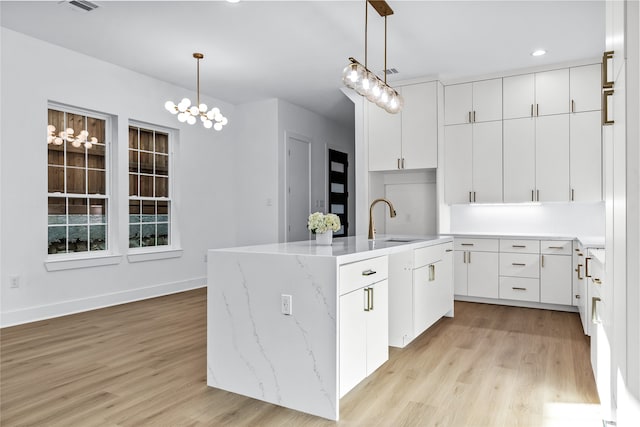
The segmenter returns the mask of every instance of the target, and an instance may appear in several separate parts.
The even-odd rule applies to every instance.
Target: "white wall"
[[[204,254],[207,248],[231,246],[235,243],[236,220],[233,209],[226,208],[234,202],[234,189],[230,179],[234,170],[233,131],[242,124],[235,119],[233,106],[210,99],[204,100],[210,105],[218,105],[229,118],[229,125],[221,132],[181,124],[163,108],[165,100],[178,100],[185,96],[195,98],[193,92],[39,40],[2,28],[1,37],[1,192],[1,212],[0,305],[2,326],[70,313],[200,286],[205,282]],[[175,207],[183,253],[179,258],[130,264],[125,256],[118,265],[47,272],[44,263],[47,257],[47,147],[45,143],[48,100],[112,115],[119,126],[112,142],[113,172],[113,195],[120,203],[111,205],[117,230],[114,251],[126,255],[128,244],[127,192],[127,127],[129,119],[179,129],[179,140],[175,147],[177,163],[174,170],[177,184]],[[20,275],[20,288],[9,288],[9,275]],[[184,82],[189,88],[196,82]]]
[[[470,233],[509,234],[550,236],[585,237],[604,236],[605,213],[604,202],[597,203],[569,203],[547,204],[457,205],[451,205],[451,233],[459,234]]]
[[[284,165],[286,137],[288,133],[298,134],[311,141],[311,191],[312,211],[328,212],[328,148],[348,153],[349,164],[348,177],[349,204],[348,208],[349,212],[350,234],[355,234],[355,154],[354,131],[352,127],[341,126],[317,114],[283,100],[278,100],[278,140],[280,165]],[[279,167],[278,184],[280,191],[279,207],[281,212],[285,212],[285,167]],[[279,241],[285,241],[285,215],[280,215]]]

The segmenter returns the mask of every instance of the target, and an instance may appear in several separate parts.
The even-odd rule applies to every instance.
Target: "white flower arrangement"
[[[315,212],[310,215],[308,219],[308,228],[313,234],[324,233],[330,230],[334,231],[338,231],[341,227],[340,218],[336,215],[331,213],[325,214],[319,212]]]

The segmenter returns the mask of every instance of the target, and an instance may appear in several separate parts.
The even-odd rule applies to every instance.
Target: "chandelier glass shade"
[[[399,92],[387,84],[386,80],[387,62],[387,16],[393,14],[393,10],[388,5],[385,1],[381,1],[365,0],[365,64],[363,65],[352,57],[348,57],[350,62],[344,69],[342,75],[342,80],[344,85],[354,90],[359,94],[392,114],[396,114],[402,110],[404,103],[403,98]],[[381,79],[367,68],[367,38],[368,16],[368,6],[369,2],[385,20],[384,31],[385,36],[384,43],[384,79]]]
[[[177,116],[178,120],[183,123],[185,122],[191,125],[195,124],[199,118],[203,125],[206,129],[213,128],[217,131],[222,130],[223,126],[228,123],[228,119],[222,115],[220,109],[216,107],[209,110],[207,105],[200,102],[200,60],[204,58],[203,53],[193,53],[193,57],[197,60],[197,94],[196,103],[192,105],[190,98],[183,98],[177,105],[171,101],[165,102],[165,108],[171,113]]]
[[[98,139],[95,137],[89,137],[89,133],[87,130],[83,130],[76,136],[73,128],[68,128],[65,130],[61,131],[56,135],[56,127],[50,124],[47,127],[47,144],[61,145],[65,142],[69,142],[74,147],[78,148],[84,144],[85,148],[88,149],[92,148],[93,144],[97,143]]]

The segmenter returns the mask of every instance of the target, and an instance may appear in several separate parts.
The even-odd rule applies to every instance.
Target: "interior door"
[[[307,220],[310,213],[310,143],[300,138],[292,136],[288,136],[286,146],[286,210],[287,216],[286,241],[292,241],[309,240],[310,236],[307,226]]]
[[[348,157],[347,153],[341,152],[335,150],[329,149],[329,169],[328,173],[329,179],[329,212],[335,214],[339,217],[342,226],[341,229],[334,233],[334,237],[348,236]]]

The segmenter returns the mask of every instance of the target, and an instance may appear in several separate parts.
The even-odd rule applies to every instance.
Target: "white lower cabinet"
[[[339,332],[340,398],[388,360],[388,333],[389,315],[388,282],[386,271],[387,258],[383,257],[372,263],[363,261],[345,266],[340,268],[340,290],[346,289],[346,292],[339,297],[340,328]],[[369,281],[364,286],[353,290],[348,286],[343,286],[344,281],[361,284],[362,278]],[[386,264],[379,271],[369,266],[382,266],[381,260]]]
[[[499,244],[497,239],[471,239],[461,238],[455,240],[454,269],[454,291],[456,295],[490,298],[498,298],[499,292],[499,256],[498,252]]]
[[[548,255],[542,254],[540,265],[540,302],[545,303],[568,305],[572,305],[572,258],[568,255]]]
[[[389,346],[404,347],[443,316],[453,312],[453,243],[444,243],[390,255],[389,277],[390,281],[389,306]]]
[[[573,305],[577,307],[579,312],[583,329],[585,335],[590,335],[590,322],[589,313],[587,309],[588,300],[589,296],[588,291],[587,280],[584,275],[585,251],[583,247],[578,241],[574,241],[573,245],[574,251],[572,257],[573,263],[572,267],[573,273],[572,285]]]

